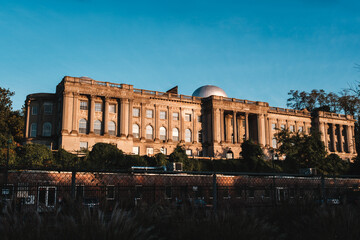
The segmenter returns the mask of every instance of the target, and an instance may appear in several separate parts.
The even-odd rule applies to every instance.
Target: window
[[[146,148],[146,154],[150,156],[151,155],[153,155],[154,151],[153,152],[153,148]]]
[[[192,156],[192,150],[190,149],[186,149],[186,155],[191,156]]]
[[[102,112],[102,103],[96,102],[95,105],[95,111],[98,112]]]
[[[197,122],[202,122],[202,116],[200,114],[197,119],[199,121]]]
[[[137,147],[133,147],[132,154],[136,155],[140,155],[139,154],[140,147],[136,146]]]
[[[53,108],[53,104],[49,102],[45,102],[44,105],[44,114],[48,115],[51,114],[52,114]]]
[[[95,120],[94,125],[94,133],[100,135],[101,133],[101,121],[99,120]]]
[[[276,124],[274,122],[272,125],[272,130],[276,130]]]
[[[146,125],[146,139],[153,139],[153,130],[152,126],[148,125],[147,127]]]
[[[281,124],[281,130],[285,130],[285,125],[283,124]]]
[[[192,142],[191,130],[190,129],[186,129],[185,132],[185,142]]]
[[[233,159],[234,154],[232,154],[234,153],[230,151],[226,153],[226,158],[229,159]]]
[[[303,126],[299,127],[299,132],[303,132],[303,127],[301,127]]]
[[[140,115],[140,109],[138,108],[133,108],[133,117],[139,117]]]
[[[276,138],[273,138],[272,141],[272,146],[273,148],[277,148],[277,142]]]
[[[80,110],[88,110],[88,101],[81,101],[80,104]]]
[[[203,140],[202,135],[202,131],[198,131],[198,142],[201,143],[202,143]]]
[[[115,197],[115,186],[111,185],[110,186],[106,186],[106,199],[109,200],[113,200]]]
[[[50,122],[45,122],[43,125],[42,135],[46,137],[52,136],[51,135],[52,126]]]
[[[80,142],[80,150],[87,150],[88,148],[88,142]]]
[[[116,134],[116,126],[115,122],[111,121],[109,121],[108,124],[108,131],[109,135],[115,136]]]
[[[166,138],[166,128],[164,127],[160,127],[160,140],[164,140],[165,142]]]
[[[191,122],[192,121],[191,118],[191,114],[185,114],[185,121]]]
[[[160,111],[160,119],[166,119],[166,112],[164,111]]]
[[[31,126],[30,133],[30,137],[36,137],[37,135],[37,123],[32,123]]]
[[[32,106],[32,115],[37,115],[38,113],[38,106]]]
[[[116,113],[116,104],[109,104],[109,112],[112,113]]]
[[[153,110],[146,110],[146,117],[149,118],[153,118]]]
[[[79,133],[83,133],[86,134],[87,132],[87,120],[85,119],[80,119],[79,122]]]
[[[165,155],[167,154],[167,149],[163,147],[161,149],[160,147],[160,152]]]
[[[133,133],[132,133],[134,138],[139,138],[139,131],[140,133],[139,125],[135,124],[133,124]]]
[[[173,120],[174,120],[178,121],[179,119],[179,113],[178,112],[174,112],[173,115]]]
[[[42,208],[44,207],[55,207],[56,201],[56,187],[39,187],[38,190],[38,202],[39,206],[38,206],[40,211],[45,209]]]
[[[294,132],[294,126],[292,124],[290,127],[290,132]]]
[[[177,128],[173,128],[172,133],[172,137],[173,141],[179,141],[179,130]]]

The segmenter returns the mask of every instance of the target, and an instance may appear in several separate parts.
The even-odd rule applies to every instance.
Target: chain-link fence
[[[16,169],[2,172],[1,194],[4,201],[13,201],[19,209],[36,209],[41,212],[50,211],[61,205],[66,201],[75,201],[85,207],[92,208],[100,208],[104,210],[112,210],[116,204],[126,208],[156,204],[166,204],[176,207],[188,206],[190,207],[215,209],[266,206],[276,206],[287,204],[309,203],[314,204],[339,204],[345,202],[349,192],[356,192],[360,185],[360,177],[330,177],[269,174],[225,173],[185,172],[134,171],[110,172],[88,171],[61,171]]]

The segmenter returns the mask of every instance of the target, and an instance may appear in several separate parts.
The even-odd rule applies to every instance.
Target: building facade
[[[40,93],[27,95],[25,106],[26,110],[25,137],[25,143],[38,143],[45,144],[54,149],[62,148],[68,151],[76,153],[83,149],[91,149],[94,144],[101,142],[114,144],[126,154],[152,155],[161,152],[169,155],[179,143],[184,146],[188,155],[221,158],[239,158],[241,150],[241,144],[246,138],[258,143],[266,150],[278,147],[274,134],[281,129],[287,129],[293,132],[299,131],[308,134],[312,126],[319,127],[328,153],[335,153],[344,159],[352,159],[355,155],[354,125],[355,121],[352,116],[325,112],[321,112],[315,117],[305,110],[300,111],[296,110],[272,107],[266,102],[253,101],[229,98],[223,90],[217,87],[208,85],[201,87],[194,92],[192,96],[179,95],[176,88],[165,92],[137,89],[130,85],[96,81],[86,77],[73,77],[65,76],[56,88],[56,93]]]

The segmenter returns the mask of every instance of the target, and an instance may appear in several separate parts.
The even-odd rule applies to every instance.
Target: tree
[[[35,167],[33,168],[41,167],[45,167],[54,166],[53,155],[50,149],[44,145],[40,144],[27,144],[23,146],[19,146],[16,150],[17,155],[17,159],[15,164],[20,167]]]
[[[116,147],[115,145],[106,143],[96,143],[93,147],[91,151],[87,160],[88,166],[88,167],[92,168],[101,169],[111,169],[118,168],[121,166],[121,162],[125,159],[123,152]]]
[[[54,154],[55,161],[55,165],[58,167],[68,169],[72,168],[80,166],[79,165],[79,159],[76,155],[72,154],[61,148]]]
[[[267,172],[271,170],[272,170],[272,168],[269,163],[264,160],[264,154],[262,149],[260,145],[256,144],[250,140],[245,140],[241,145],[242,150],[240,154],[243,158],[243,161],[246,163],[240,167],[244,168],[239,170],[246,171]]]

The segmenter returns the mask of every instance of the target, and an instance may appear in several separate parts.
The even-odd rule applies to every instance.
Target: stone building
[[[318,126],[328,152],[334,152],[344,159],[350,159],[355,156],[354,137],[354,120],[352,116],[325,112],[319,112],[318,116],[313,118],[307,110],[301,111],[274,107],[270,107],[268,103],[264,102],[228,98],[225,92],[218,87],[209,85],[198,88],[191,96],[179,95],[176,88],[163,92],[133,88],[133,85],[96,81],[86,77],[71,77],[67,76],[57,85],[55,94],[47,93],[28,94],[25,102],[26,112],[25,142],[29,142],[45,144],[54,149],[61,147],[71,152],[79,152],[82,148],[89,149],[97,142],[102,142],[114,144],[125,153],[130,154],[151,155],[159,152],[170,154],[178,144],[184,145],[188,155],[221,158],[239,157],[241,150],[241,144],[246,138],[258,143],[266,149],[278,147],[274,135],[280,129],[287,129],[292,132],[299,131],[309,134],[311,125]]]

